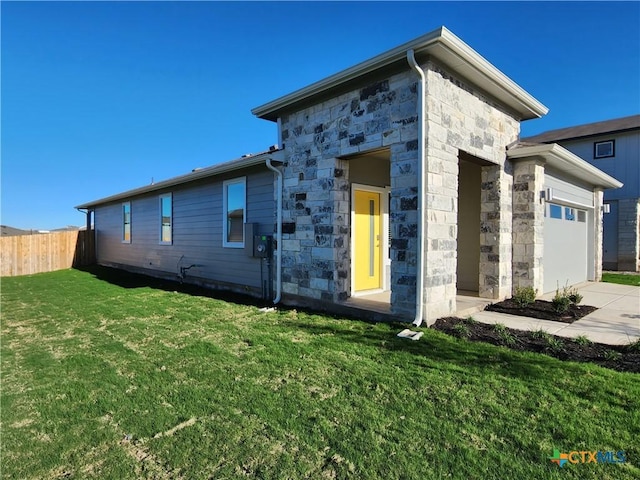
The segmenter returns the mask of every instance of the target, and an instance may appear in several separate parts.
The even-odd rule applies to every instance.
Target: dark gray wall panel
[[[247,223],[258,223],[258,234],[273,234],[275,207],[273,173],[262,167],[257,167],[231,175],[227,175],[194,185],[185,185],[170,191],[173,196],[173,245],[159,245],[160,226],[159,195],[169,191],[131,198],[132,240],[130,244],[121,243],[121,202],[98,207],[95,213],[95,222],[97,234],[97,259],[99,263],[124,265],[178,274],[180,266],[200,265],[189,270],[187,274],[211,280],[260,287],[261,260],[248,257],[243,249],[226,248],[222,247],[222,222],[223,217],[222,184],[224,180],[244,176],[247,180]]]

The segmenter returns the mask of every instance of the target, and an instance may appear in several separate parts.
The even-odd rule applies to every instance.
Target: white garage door
[[[583,282],[588,279],[587,256],[588,252],[587,219],[588,211],[551,202],[547,202],[546,207],[546,212],[544,232],[544,293],[554,291],[556,288]]]

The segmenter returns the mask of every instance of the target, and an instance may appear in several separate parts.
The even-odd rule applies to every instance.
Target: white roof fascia
[[[259,165],[265,163],[267,158],[278,161],[283,161],[281,150],[280,151],[265,152],[250,156],[240,158],[212,166],[194,170],[193,172],[155,183],[127,191],[74,207],[77,209],[85,209],[108,203],[119,201],[151,192],[156,191],[210,177],[241,169]]]
[[[576,178],[580,179],[594,186],[605,188],[619,188],[623,186],[623,183],[612,177],[561,146],[557,144],[539,144],[541,145],[523,146],[518,146],[507,151],[507,157],[512,160],[516,160],[534,157],[540,157],[549,165]]]
[[[416,54],[429,54],[471,81],[521,115],[523,119],[539,118],[548,112],[548,108],[538,101],[444,26],[438,29],[340,72],[253,109],[252,113],[261,118],[273,119],[276,112],[303,100],[329,91],[347,82],[363,77],[368,74],[397,62],[405,62],[407,51],[413,49]]]

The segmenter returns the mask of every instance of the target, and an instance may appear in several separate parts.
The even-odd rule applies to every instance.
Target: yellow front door
[[[354,235],[354,274],[356,291],[376,289],[381,288],[382,247],[380,212],[380,193],[360,190],[354,190],[354,212],[355,216]]]

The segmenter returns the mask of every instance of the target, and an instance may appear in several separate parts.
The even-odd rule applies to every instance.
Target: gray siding
[[[606,200],[633,198],[640,198],[640,132],[627,132],[610,135],[605,135],[583,139],[558,142],[567,149],[595,166],[601,170],[624,183],[623,188],[606,190],[605,195]],[[615,156],[611,158],[594,159],[594,142],[604,141],[615,140]]]
[[[97,207],[95,213],[95,221],[97,236],[97,260],[100,264],[129,266],[178,276],[179,266],[202,265],[188,271],[188,277],[196,277],[216,282],[221,282],[259,288],[261,275],[261,260],[247,256],[244,249],[222,247],[222,233],[223,211],[222,188],[223,180],[246,176],[247,202],[246,222],[258,224],[258,234],[273,234],[275,205],[273,173],[265,168],[258,167],[190,184],[130,199],[131,205],[131,244],[122,243],[121,202]],[[159,195],[171,192],[173,196],[173,245],[160,245],[160,228]]]

